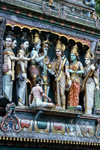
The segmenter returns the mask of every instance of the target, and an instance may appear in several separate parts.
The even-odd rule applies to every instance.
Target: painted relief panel
[[[3,43],[3,63],[2,67],[3,77],[3,95],[7,102],[8,103],[14,102],[16,106],[24,107],[27,106],[31,109],[38,107],[46,108],[51,109],[60,109],[64,110],[71,109],[71,110],[76,109],[86,114],[91,114],[94,112],[95,92],[99,90],[99,85],[98,68],[96,67],[96,63],[94,63],[95,59],[95,55],[91,51],[91,45],[90,41],[79,39],[76,37],[71,37],[68,35],[64,35],[57,33],[47,31],[40,29],[16,26],[14,27],[7,25],[6,28]]]

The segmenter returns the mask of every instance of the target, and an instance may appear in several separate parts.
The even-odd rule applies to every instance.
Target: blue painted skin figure
[[[84,0],[84,3],[89,6],[94,8],[96,5],[95,0]]]

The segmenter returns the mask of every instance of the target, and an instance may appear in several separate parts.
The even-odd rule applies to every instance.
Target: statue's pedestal
[[[5,141],[8,140],[12,139],[12,146],[15,141],[21,145],[25,144],[28,145],[33,142],[33,148],[35,143],[42,143],[45,148],[46,144],[46,143],[50,145],[49,146],[51,149],[54,143],[56,147],[59,147],[57,143],[62,144],[72,144],[70,145],[77,144],[91,145],[95,145],[99,143],[100,143],[100,139],[99,141],[100,135],[100,129],[98,121],[98,117],[94,115],[84,115],[83,113],[76,110],[71,111],[73,110],[67,109],[69,110],[55,109],[49,109],[38,107],[31,109],[27,107],[16,107],[16,110],[14,115],[10,114],[5,115],[9,119],[6,119],[5,125],[7,125],[7,130],[5,131],[2,130],[2,123],[4,126],[4,117],[0,117],[0,127],[1,125],[0,134],[1,140],[5,139]],[[20,128],[18,131],[14,130],[14,121],[17,116],[19,122]],[[0,110],[3,111],[3,109]]]

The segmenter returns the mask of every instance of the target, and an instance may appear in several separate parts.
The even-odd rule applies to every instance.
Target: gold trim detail
[[[82,43],[84,45],[86,45],[90,47],[90,43],[89,45],[90,42],[86,43],[85,44],[85,40],[81,40],[77,38],[71,37],[67,35],[59,33],[54,32],[50,30],[47,30],[34,27],[30,26],[30,27],[26,25],[23,24],[22,26],[20,25],[16,22],[13,23],[13,24],[7,23],[6,26],[9,26],[15,28],[13,27],[18,27],[22,30],[21,31],[25,28],[29,29],[31,33],[32,30],[38,30],[39,32],[43,31],[48,32],[48,31],[52,33],[53,34],[55,34],[59,36],[60,38],[64,36],[66,38],[69,40],[73,40],[77,43],[78,42]],[[14,23],[15,23],[16,24],[14,24]],[[84,41],[84,42],[83,42],[83,41]]]

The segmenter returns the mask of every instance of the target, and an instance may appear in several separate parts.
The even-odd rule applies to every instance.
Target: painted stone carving
[[[35,121],[35,130],[36,132],[49,133],[50,129],[50,123],[48,122],[39,121]]]
[[[12,41],[13,43],[12,38],[13,40],[12,36],[7,36],[5,39],[5,48],[3,53],[4,57],[4,63],[2,67],[3,75],[3,94],[9,101],[10,103],[12,100],[12,95],[13,81],[15,78],[14,65],[15,67],[15,61],[17,61],[20,59],[16,57],[15,56],[12,50]]]
[[[51,100],[43,91],[41,85],[41,78],[37,77],[36,80],[36,86],[33,87],[30,94],[29,99],[29,103],[31,108],[34,107],[40,106],[41,107],[53,108],[54,106],[53,102],[52,104],[51,102],[50,104]],[[49,102],[45,102],[42,101],[42,97],[46,97],[44,98],[48,99]]]
[[[25,119],[21,119],[20,121],[21,129],[22,131],[27,132],[32,132],[33,121],[31,120]]]
[[[94,135],[94,127],[89,125],[88,126],[88,121],[86,125],[82,125],[80,126],[82,134],[84,137],[93,137]]]
[[[85,87],[84,102],[85,114],[91,114],[93,113],[94,99],[95,90],[99,90],[99,83],[98,74],[95,66],[93,66],[95,65],[91,63],[93,59],[93,54],[89,51],[91,50],[89,50],[86,55],[85,58],[86,67],[84,69],[84,74],[85,78],[83,84],[84,89]]]
[[[29,55],[28,50],[29,46],[29,42],[28,39],[22,39],[21,44],[21,48],[22,49],[18,50],[17,55],[18,58],[21,58],[20,62],[19,60],[16,67],[16,72],[17,86],[17,90],[18,104],[21,105],[25,105],[25,95],[26,91],[25,93],[26,89],[27,74],[27,61],[31,60],[29,59],[31,58],[27,58]]]
[[[77,125],[72,124],[68,124],[67,126],[66,124],[67,133],[68,135],[73,136],[81,136],[81,131],[79,126]]]
[[[41,64],[43,67],[43,63],[42,62],[45,57],[47,54],[46,50],[45,52],[44,50],[44,54],[42,57],[40,53],[41,45],[41,40],[39,34],[36,33],[34,36],[34,42],[33,40],[34,46],[30,54],[31,60],[31,64],[29,69],[30,75],[31,84],[31,88],[36,85],[36,81],[35,81],[37,76],[41,74],[41,66],[40,68]]]
[[[55,102],[56,106],[61,107],[65,109],[66,105],[65,107],[66,103],[65,91],[66,81],[66,75],[69,80],[70,81],[70,75],[68,71],[67,72],[69,64],[69,63],[66,57],[64,56],[62,56],[62,54],[65,49],[65,45],[60,42],[62,41],[58,40],[56,46],[56,58],[53,60],[52,65],[52,70],[54,71],[55,75],[54,74],[55,78]],[[69,87],[71,84],[69,81]]]
[[[19,120],[16,115],[15,112],[15,104],[13,103],[9,104],[8,104],[6,108],[7,112],[7,115],[5,116],[1,125],[1,129],[4,131],[12,131],[13,130],[15,132],[20,132],[21,128],[20,125]]]
[[[83,1],[86,5],[94,8],[96,5],[95,0],[83,0]]]
[[[78,54],[77,50],[78,48],[76,44],[72,49],[70,55],[70,61],[69,68],[68,72],[69,71],[71,75],[71,80],[72,82],[71,87],[69,91],[68,98],[68,107],[77,107],[79,105],[79,101],[80,87],[81,83],[80,82],[80,78],[81,74],[85,73],[84,72],[82,63],[79,61],[78,60]]]
[[[85,80],[87,72],[89,72],[89,68],[86,66],[83,70],[84,58],[80,56],[82,56],[84,51],[84,55],[87,53],[86,49],[82,47],[82,54],[79,48],[79,44],[77,40],[73,42],[70,40],[68,41],[67,35],[62,36],[62,35],[52,33],[40,30],[41,32],[34,29],[27,35],[27,40],[25,34],[22,38],[22,32],[21,30],[20,38],[16,35],[16,39],[9,39],[11,40],[10,46],[7,47],[7,41],[4,42],[4,47],[6,48],[4,51],[3,77],[3,93],[6,98],[11,102],[12,100],[12,96],[18,96],[13,100],[17,105],[16,99],[18,100],[18,105],[24,106],[27,105],[31,107],[42,107],[51,108],[64,109],[73,108],[67,111],[76,112],[78,107],[81,111],[82,110],[83,104],[79,107],[79,96],[80,92],[81,78],[84,74],[84,80]],[[90,84],[87,85],[88,81],[90,77],[86,80],[86,84],[84,84],[85,88],[85,96],[82,92],[82,102],[84,97],[84,108],[87,109],[86,98],[87,94],[91,88],[92,98],[92,108],[94,107],[93,102],[94,104],[94,97],[95,93],[94,89],[99,82],[96,76],[96,70],[94,69],[91,79],[92,80],[91,85],[92,88],[88,87]],[[38,75],[41,79],[41,82],[39,86],[40,90],[36,96],[33,89],[38,89],[37,86],[36,82]],[[13,50],[16,46],[16,40],[17,38],[18,45],[17,46],[17,57],[14,56]],[[13,87],[14,74],[16,76],[16,80],[14,83],[15,87]],[[51,104],[51,97],[56,106],[52,102]],[[91,67],[93,65],[91,59]],[[14,67],[15,60],[17,62]],[[65,86],[68,85],[68,88],[65,88]],[[14,92],[12,94],[12,87]],[[90,114],[86,113],[86,109],[84,114]],[[9,73],[12,73],[11,77]],[[89,44],[87,48],[89,49]],[[30,85],[27,83],[29,81]],[[73,47],[72,49],[72,45],[74,45]],[[68,89],[68,91],[64,90]],[[29,97],[29,93],[31,93],[30,95]],[[34,39],[33,37],[34,34]],[[79,55],[78,53],[79,50]],[[86,56],[85,59],[86,61]],[[79,60],[80,57],[80,62]],[[16,68],[16,73],[15,71]]]
[[[51,123],[51,127],[52,133],[59,134],[65,134],[65,124],[61,123],[53,122],[55,123]]]
[[[50,74],[52,74],[51,71],[51,65],[50,60],[48,56],[46,56],[43,60],[43,67],[42,65],[43,69],[42,81],[43,83],[42,84],[44,91],[44,93],[48,96],[49,95],[50,85]],[[42,42],[42,46],[43,52],[44,54],[46,50],[48,54],[48,51],[50,43],[48,40],[46,40]],[[46,98],[44,98],[44,101],[46,101]]]
[[[97,124],[95,136],[100,139],[100,119],[98,119],[98,124]]]

